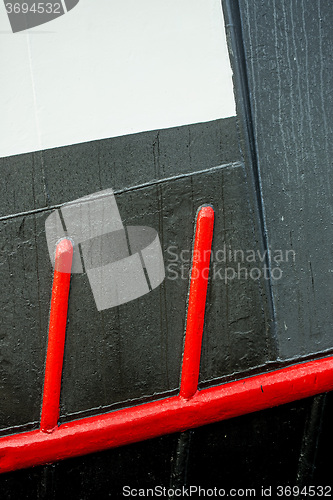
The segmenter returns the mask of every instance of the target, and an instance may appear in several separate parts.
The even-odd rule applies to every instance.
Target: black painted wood
[[[193,172],[240,160],[241,156],[239,149],[236,119],[232,117],[221,120],[118,137],[14,156],[0,159],[0,189],[2,195],[0,201],[0,218],[8,219],[8,216],[52,207],[110,187],[116,191],[176,175]]]
[[[248,208],[250,195],[241,166],[235,117],[212,122],[98,141],[1,159],[0,278],[7,285],[0,290],[1,322],[1,392],[0,425],[4,433],[10,433],[15,426],[36,427],[39,421],[52,277],[52,269],[47,251],[44,225],[51,208],[96,191],[112,187],[116,192],[121,215],[127,225],[150,225],[159,231],[166,259],[171,258],[167,248],[173,245],[178,253],[191,250],[196,209],[203,203],[213,202],[221,212],[223,202],[228,211],[218,215],[218,220],[230,226],[227,244],[237,235],[238,243],[246,247],[253,241],[253,217]],[[184,262],[184,279],[171,280],[174,274],[170,269],[169,278],[161,287],[139,300],[112,310],[98,313],[85,275],[73,275],[71,289],[61,402],[61,412],[64,419],[70,419],[79,412],[99,412],[112,405],[136,400],[178,389],[182,350],[189,263]],[[229,373],[230,366],[216,354],[210,365],[203,363],[204,380]],[[253,297],[254,317],[261,317],[256,327],[259,340],[265,319]],[[234,371],[248,368],[234,358]],[[207,347],[213,342],[214,334],[209,332]],[[224,238],[219,230],[216,246]],[[264,352],[260,361],[265,362],[269,354]],[[244,236],[237,228],[237,224],[245,229]],[[177,272],[179,277],[181,269],[178,262]],[[251,361],[256,364],[257,354]]]
[[[273,250],[295,250],[295,259],[278,264],[283,274],[283,279],[272,279],[272,287],[279,355],[284,360],[333,349],[331,308],[333,299],[332,272],[332,138],[332,32],[333,12],[330,0],[278,0],[239,0],[249,92],[263,210],[268,245]]]
[[[191,253],[196,212],[203,203],[212,203],[216,212],[213,251],[201,364],[200,383],[209,385],[228,376],[239,376],[275,360],[274,344],[270,332],[270,318],[264,291],[264,279],[249,279],[252,263],[231,260],[226,262],[222,258],[230,249],[245,253],[248,249],[257,250],[254,217],[248,200],[250,195],[244,170],[239,162],[191,174],[186,174],[154,184],[123,190],[116,197],[121,216],[125,225],[147,225],[158,229],[163,249],[167,277],[161,286],[138,300],[101,312],[97,311],[86,275],[73,274],[71,284],[61,398],[62,421],[92,413],[100,413],[120,404],[131,405],[143,400],[179,390]],[[10,427],[32,423],[37,426],[40,410],[52,275],[52,268],[47,251],[44,224],[50,210],[1,220],[1,232],[4,243],[1,253],[1,281],[9,284],[1,293],[3,342],[2,353],[3,402],[1,408],[1,425],[10,433]],[[258,260],[255,264],[263,275],[263,264]]]
[[[2,160],[0,281],[8,285],[1,296],[2,398],[1,426],[11,433],[15,424],[38,423],[51,277],[42,224],[53,206],[107,187],[115,187],[120,210],[127,224],[147,224],[158,228],[165,250],[168,243],[191,248],[196,205],[210,199],[217,210],[217,232],[214,238],[214,250],[230,244],[234,249],[295,249],[296,262],[280,263],[284,279],[267,282],[235,281],[225,286],[218,280],[210,281],[200,379],[202,386],[271,367],[270,360],[298,358],[331,349],[331,226],[331,141],[332,11],[329,0],[238,0],[225,1],[237,101],[240,154],[234,118],[215,122],[61,148]],[[1,498],[80,499],[120,497],[125,483],[135,488],[190,485],[256,488],[259,495],[262,486],[315,484],[330,484],[331,465],[327,458],[332,450],[332,393],[197,429],[186,434],[165,437],[56,464],[8,474],[0,478]],[[84,276],[73,276],[61,409],[63,420],[108,409],[113,403],[132,404],[135,397],[152,398],[160,391],[174,391],[178,386],[186,292],[185,281],[166,283],[155,293],[157,306],[152,307],[153,293],[143,299],[139,313],[134,303],[127,310],[106,312],[98,320],[89,300],[89,290]]]

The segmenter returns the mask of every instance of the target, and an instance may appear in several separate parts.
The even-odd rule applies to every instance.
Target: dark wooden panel
[[[1,327],[0,340],[1,405],[0,410],[1,427],[10,427],[39,420],[41,393],[43,381],[43,369],[45,356],[52,277],[46,243],[44,223],[46,217],[50,212],[26,216],[20,216],[0,222],[1,247],[0,252],[0,281],[2,285],[0,296],[0,323]]]
[[[1,180],[0,217],[52,206],[110,187],[117,190],[172,176],[201,170],[236,161],[241,159],[238,142],[235,117],[210,122],[141,133],[58,148],[0,159]]]
[[[329,287],[329,234],[331,210],[329,192],[331,152],[329,113],[332,83],[330,36],[332,21],[329,2],[240,0],[250,92],[247,96],[253,113],[241,138],[247,169],[238,164],[188,176],[192,172],[239,160],[235,119],[102,141],[3,160],[3,183],[1,235],[1,282],[7,285],[2,291],[1,306],[4,311],[1,324],[3,400],[2,427],[38,420],[52,270],[48,259],[43,224],[48,212],[43,209],[107,187],[117,188],[120,211],[127,224],[150,224],[158,230],[165,249],[168,244],[191,248],[196,204],[211,201],[218,212],[214,248],[219,250],[225,244],[239,250],[262,249],[257,217],[263,216],[271,249],[296,250],[296,262],[280,263],[284,278],[272,283],[281,358],[288,359],[332,347],[328,336],[331,329]],[[198,429],[182,436],[170,436],[49,466],[0,476],[2,498],[107,498],[121,495],[122,486],[145,487],[199,484],[205,487],[256,487],[259,496],[261,485],[329,484],[331,469],[327,456],[332,447],[332,398],[330,394]],[[140,311],[135,303],[96,319],[86,276],[73,276],[62,402],[63,419],[73,418],[73,414],[124,399],[175,388],[178,382],[187,285],[184,280],[167,283],[140,302]],[[220,279],[211,280],[208,297],[201,375],[202,384],[252,369],[275,359],[274,343],[270,334],[270,314],[265,283],[232,279],[226,287]],[[246,150],[249,131],[256,139],[251,156]],[[252,186],[263,194],[258,213]],[[156,179],[185,174],[156,186]],[[42,208],[41,214],[14,215]],[[130,189],[139,183],[149,183],[139,189]],[[238,94],[238,110],[244,96]]]
[[[71,419],[79,413],[106,411],[116,403],[131,405],[138,399],[156,397],[169,391],[177,391],[180,377],[190,262],[196,212],[203,203],[212,203],[216,212],[212,268],[208,297],[200,380],[203,385],[227,376],[238,376],[275,359],[274,345],[270,333],[270,323],[264,279],[252,279],[247,275],[255,265],[261,273],[263,262],[223,261],[223,252],[233,251],[244,252],[258,250],[254,216],[250,207],[250,193],[243,166],[239,162],[204,171],[180,176],[141,187],[120,191],[116,196],[121,216],[125,225],[148,225],[158,230],[164,252],[166,279],[162,285],[143,297],[118,307],[97,312],[86,274],[72,275],[61,400],[61,412],[63,419]],[[52,273],[46,243],[44,224],[50,210],[42,212],[14,217],[0,221],[3,244],[0,263],[1,281],[9,285],[1,290],[3,344],[2,349],[3,390],[5,395],[2,406],[2,428],[38,421],[41,398]],[[237,270],[238,263],[243,269],[238,277]],[[231,278],[225,279],[227,266]]]
[[[245,247],[257,239],[254,219],[250,207],[252,200],[241,165],[214,170],[216,166],[240,159],[235,118],[132,135],[1,159],[2,185],[0,233],[0,280],[7,285],[1,289],[1,404],[0,421],[5,433],[13,426],[37,426],[39,418],[44,366],[52,275],[46,243],[44,223],[50,212],[48,208],[111,186],[116,192],[124,223],[150,225],[158,229],[167,259],[169,246],[173,244],[180,250],[191,250],[195,213],[200,203],[213,202],[218,210],[219,244],[233,241]],[[165,281],[164,285],[138,301],[97,314],[86,275],[73,275],[72,280],[61,407],[64,418],[81,411],[101,408],[115,403],[177,389],[179,381],[188,281],[188,277]],[[223,351],[215,348],[223,337],[224,348],[229,337],[221,334],[227,328],[228,314],[222,319],[212,320],[207,330],[207,346],[203,357],[202,380],[208,380],[247,368],[246,363],[239,361],[243,354],[235,354],[231,363],[225,360]],[[252,366],[259,360],[264,363],[270,356],[266,348],[267,337],[264,317],[259,306],[255,305],[252,323],[259,337],[264,329],[259,351],[252,350]],[[237,292],[225,296],[220,282],[211,298],[212,318],[221,300],[225,311],[234,303]],[[254,287],[253,304],[262,300],[259,283],[249,282],[249,295]],[[201,171],[212,167],[214,171],[191,177],[188,173]],[[229,228],[227,235],[222,237],[222,229],[226,224]],[[239,346],[245,349],[247,342],[244,336]],[[165,177],[171,180],[158,184],[154,184]],[[236,306],[235,319],[241,317]],[[214,341],[214,331],[221,333]],[[132,188],[142,183],[142,189]]]
[[[332,42],[333,8],[330,0],[297,0],[293,1],[239,0],[252,119],[260,180],[263,209],[269,247],[273,255],[275,250],[294,250],[295,258],[277,264],[283,273],[282,279],[272,279],[272,287],[280,358],[287,359],[310,354],[333,348],[331,311],[333,299],[332,244],[333,231],[332,220],[332,115],[332,77],[333,73]]]
[[[0,218],[13,214],[30,211],[42,207],[46,207],[48,203],[44,176],[43,157],[43,152],[37,152],[4,158],[0,158],[0,170],[1,174],[0,181],[1,198],[0,203]]]

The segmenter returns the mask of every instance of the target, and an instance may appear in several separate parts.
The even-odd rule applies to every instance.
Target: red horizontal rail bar
[[[154,402],[97,416],[85,418],[61,425],[49,434],[37,430],[0,438],[0,473],[52,462],[71,457],[83,455],[148,439],[170,433],[177,432],[283,404],[333,389],[333,356],[322,359],[300,364],[215,387],[199,391],[189,400],[177,396]]]
[[[66,331],[67,319],[68,301],[70,285],[73,250],[73,246],[70,240],[64,239],[58,243],[56,250],[54,275],[52,291],[50,317],[49,321],[48,342],[43,393],[41,420],[40,427],[43,432],[50,432],[58,425],[59,413],[59,408],[63,362]]]

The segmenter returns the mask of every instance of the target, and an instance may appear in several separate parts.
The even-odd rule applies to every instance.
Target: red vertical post
[[[48,341],[46,362],[40,427],[41,431],[49,433],[58,425],[61,384],[66,330],[69,293],[73,252],[73,247],[71,241],[67,239],[63,239],[58,244],[56,250],[54,275],[53,282],[48,337]]]
[[[185,342],[183,357],[181,380],[180,395],[186,399],[190,399],[197,391],[199,375],[201,351],[203,329],[206,304],[206,299],[213,232],[214,220],[214,209],[210,206],[204,206],[199,211],[197,218],[195,237],[192,261],[190,288],[186,323]]]

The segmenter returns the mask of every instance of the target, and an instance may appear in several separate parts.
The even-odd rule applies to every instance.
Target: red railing
[[[63,240],[57,248],[52,297],[41,423],[40,429],[0,438],[0,473],[52,462],[67,458],[86,454],[204,425],[297,400],[333,389],[333,357],[303,363],[260,375],[198,391],[198,381],[211,247],[215,211],[207,205],[198,212],[187,315],[181,383],[179,395],[125,409],[119,410],[58,425],[60,389],[70,276],[69,269],[72,257],[72,247],[69,240]]]
[[[61,386],[61,382],[65,341],[67,320],[68,300],[69,294],[73,251],[73,247],[71,241],[63,238],[57,246],[55,260],[55,266],[51,302],[49,325],[47,354],[45,370],[43,395],[40,428],[42,432],[52,432],[57,427],[59,418],[59,409]]]

